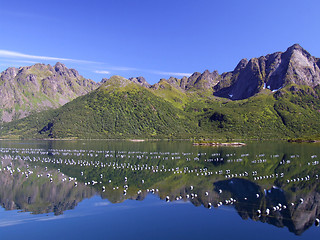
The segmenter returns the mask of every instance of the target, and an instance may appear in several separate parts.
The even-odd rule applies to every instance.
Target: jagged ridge
[[[1,108],[0,117],[1,121],[8,122],[12,120],[21,118],[26,116],[33,112],[38,112],[50,108],[57,108],[77,97],[86,94],[99,86],[99,84],[83,77],[75,70],[66,68],[66,66],[61,63],[56,63],[54,66],[42,64],[36,64],[29,67],[9,68],[0,74],[0,110]]]
[[[157,83],[153,85],[148,84],[143,77],[133,78],[128,79],[147,88],[160,89],[165,82],[178,89],[184,91],[211,91],[215,96],[227,98],[234,100],[246,99],[258,93],[265,88],[271,91],[276,91],[290,84],[305,85],[314,87],[320,84],[320,59],[314,57],[298,44],[294,44],[284,52],[278,52],[257,58],[253,58],[248,61],[247,59],[242,59],[233,71],[220,74],[216,71],[211,72],[206,69],[202,74],[198,72],[193,73],[190,77],[184,77],[180,79],[172,77],[168,79],[162,79]]]

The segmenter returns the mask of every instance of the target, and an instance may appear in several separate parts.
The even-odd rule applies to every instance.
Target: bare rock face
[[[233,72],[225,73],[221,75],[221,81],[215,86],[216,96],[225,97],[235,100],[244,99],[252,96],[265,88],[275,91],[289,84],[306,85],[312,87],[314,87],[320,84],[320,76],[319,59],[312,56],[298,44],[296,44],[288,48],[286,52],[278,52],[257,58],[251,59],[247,64],[244,59],[240,62]]]
[[[211,72],[209,70],[205,70],[203,73],[197,72],[193,73],[189,78],[185,76],[180,79],[173,77],[168,78],[170,79],[162,79],[157,83],[151,86],[153,89],[157,89],[162,86],[161,85],[162,82],[166,82],[177,89],[185,91],[204,90],[213,90],[213,87],[218,83],[220,76],[217,71]]]
[[[69,69],[61,63],[58,63],[54,66],[42,64],[37,64],[28,67],[10,68],[0,73],[0,107],[2,110],[0,113],[0,121],[7,122],[24,117],[33,112],[36,112],[51,108],[57,108],[77,97],[85,94],[97,88],[99,84],[91,80],[85,79],[74,69]]]
[[[210,89],[214,87],[218,82],[219,78],[219,75],[217,71],[211,72],[207,70],[205,70],[202,74],[197,72],[193,74],[188,78],[185,88],[186,90],[194,88],[199,89]]]
[[[139,84],[144,87],[148,88],[152,87],[151,86],[146,80],[144,77],[140,76],[141,77],[135,77],[127,79],[135,83]]]

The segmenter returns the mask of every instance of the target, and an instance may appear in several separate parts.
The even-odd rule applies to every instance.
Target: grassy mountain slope
[[[52,110],[32,115],[26,118],[2,125],[0,134],[2,138],[18,137],[27,138],[82,138],[90,139],[97,138],[133,138],[137,137],[160,138],[187,138],[194,137],[198,138],[231,139],[264,139],[297,138],[320,138],[320,87],[299,86],[295,84],[291,84],[276,92],[266,89],[250,98],[237,101],[216,97],[198,92],[185,92],[171,86],[165,82],[157,89],[147,88],[118,76],[114,76],[105,82],[101,87],[86,95],[79,97],[56,110]]]
[[[228,138],[243,138],[266,139],[292,138],[307,137],[318,137],[320,133],[320,117],[319,108],[320,110],[319,90],[306,86],[288,85],[287,87],[273,94],[271,91],[267,90],[258,94],[251,98],[239,101],[228,101],[221,103],[214,102],[209,104],[199,112],[198,118],[201,129],[214,133],[218,136]]]
[[[58,109],[44,112],[4,125],[2,132],[2,136],[6,137],[14,135],[22,137],[41,138],[53,137],[54,138],[117,138],[143,136],[144,137],[179,137],[192,136],[198,128],[194,121],[181,110],[176,108],[169,102],[155,95],[149,90],[145,88],[120,77],[115,76],[105,83],[98,89],[84,96],[80,97]]]

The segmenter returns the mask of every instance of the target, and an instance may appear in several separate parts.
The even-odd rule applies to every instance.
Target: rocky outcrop
[[[281,88],[289,84],[306,85],[312,87],[314,87],[320,84],[320,76],[319,59],[312,56],[298,44],[296,44],[288,48],[286,52],[278,52],[257,58],[252,58],[249,62],[245,59],[241,60],[237,67],[231,72],[222,74],[220,82],[214,87],[216,96],[225,97],[235,100],[244,99],[250,97],[264,89],[268,89],[272,91],[276,91]]]
[[[185,84],[185,88],[186,90],[193,89],[208,89],[212,90],[212,89],[218,82],[220,77],[217,71],[211,72],[207,70],[205,70],[202,74],[197,72],[193,74],[188,78],[186,83]]]
[[[149,88],[152,86],[146,81],[144,77],[140,76],[141,77],[135,77],[127,79],[135,83],[139,84],[144,87]]]
[[[2,110],[0,113],[0,120],[6,122],[24,117],[34,112],[38,112],[46,109],[59,107],[79,96],[86,94],[99,86],[99,84],[83,77],[74,69],[69,69],[61,63],[58,63],[54,66],[42,64],[37,64],[27,67],[13,68],[9,68],[0,74],[0,109]]]
[[[162,86],[160,85],[165,82],[176,88],[180,90],[186,91],[203,90],[208,90],[212,91],[214,86],[218,83],[220,76],[217,71],[211,72],[209,70],[205,70],[203,73],[197,72],[193,73],[189,78],[185,76],[180,79],[173,77],[168,78],[170,79],[162,79],[157,83],[151,86],[153,89],[157,89]]]

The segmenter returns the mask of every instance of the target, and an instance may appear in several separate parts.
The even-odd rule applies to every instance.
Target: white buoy
[[[256,213],[259,218],[261,215],[261,210],[257,210],[257,211]]]
[[[270,211],[268,207],[266,210],[266,215],[269,215],[270,213]]]

